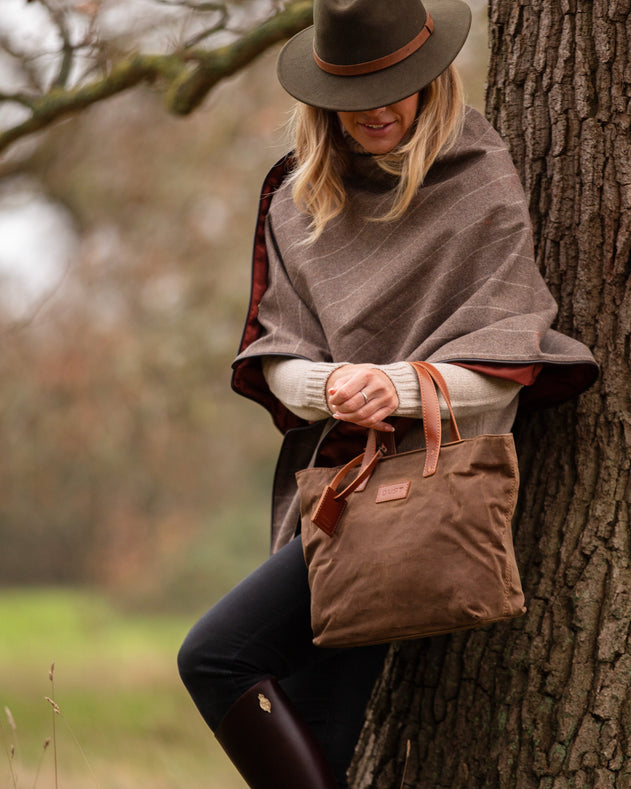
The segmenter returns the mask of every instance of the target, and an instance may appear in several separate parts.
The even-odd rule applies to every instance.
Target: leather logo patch
[[[410,486],[410,481],[400,483],[388,485],[383,485],[378,488],[377,495],[375,501],[379,503],[407,498]]]

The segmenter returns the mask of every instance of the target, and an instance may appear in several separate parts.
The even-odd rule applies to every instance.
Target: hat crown
[[[296,99],[312,106],[334,111],[357,111],[390,105],[421,90],[449,67],[465,42],[471,22],[471,10],[464,0],[327,0],[314,0],[314,24],[296,34],[282,49],[278,61],[278,76],[283,87]]]
[[[427,12],[421,0],[316,0],[314,7],[314,48],[318,57],[329,63],[339,65],[352,65],[371,61],[386,57],[403,48],[423,30],[427,20]]]

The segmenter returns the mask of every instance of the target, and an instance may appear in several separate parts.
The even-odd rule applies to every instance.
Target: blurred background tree
[[[311,3],[304,0],[235,0],[225,3],[196,0],[86,0],[24,0],[33,7],[21,17],[45,30],[35,42],[21,39],[7,24],[2,40],[2,54],[11,74],[11,84],[0,93],[0,103],[18,110],[0,134],[0,152],[18,140],[48,126],[61,118],[144,83],[149,83],[164,95],[168,108],[177,115],[186,115],[196,109],[215,85],[243,68],[269,47],[304,28],[312,19]],[[9,0],[5,6],[5,20],[20,18],[21,0]]]
[[[230,365],[238,345],[249,292],[250,250],[259,187],[266,170],[287,149],[281,129],[291,102],[275,81],[273,44],[308,22],[310,3],[239,2],[230,5],[174,0],[68,2],[8,0],[0,9],[0,107],[13,109],[0,116],[5,153],[0,161],[0,215],[21,196],[25,203],[43,199],[61,209],[72,238],[56,283],[19,312],[9,298],[10,271],[0,294],[0,322],[4,351],[0,359],[0,541],[0,584],[97,584],[128,605],[200,611],[265,557],[268,545],[269,491],[279,437],[265,412],[230,391]],[[471,102],[481,107],[487,56],[485,3],[477,2],[473,35],[461,59]],[[43,269],[65,237],[61,228],[45,241],[28,270]],[[194,84],[197,110],[182,121],[183,95],[192,96]],[[132,71],[139,58],[154,63],[154,73]],[[27,35],[20,34],[19,12],[30,15]],[[116,76],[134,72],[128,86]]]

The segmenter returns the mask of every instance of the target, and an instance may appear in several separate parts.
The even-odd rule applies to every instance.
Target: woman
[[[575,395],[592,383],[597,366],[585,346],[549,329],[557,309],[534,265],[527,206],[505,146],[479,113],[464,107],[460,84],[452,63],[468,33],[471,12],[462,0],[389,0],[315,0],[314,26],[290,40],[279,57],[279,81],[296,100],[294,152],[275,167],[264,185],[254,255],[252,299],[232,384],[236,391],[265,405],[285,435],[275,481],[271,559],[215,606],[192,629],[179,654],[180,673],[200,712],[250,787],[261,789],[347,787],[346,775],[371,691],[384,661],[385,646],[328,651],[312,645],[307,576],[298,532],[299,514],[294,472],[308,465],[315,452],[318,465],[342,463],[362,451],[367,426],[396,432],[398,447],[418,446],[421,409],[417,378],[408,361],[434,362],[447,380],[462,436],[509,431],[520,399],[551,403]]]

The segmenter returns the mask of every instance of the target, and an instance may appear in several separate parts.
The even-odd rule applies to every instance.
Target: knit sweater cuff
[[[387,375],[394,385],[399,399],[399,404],[394,414],[398,416],[412,417],[417,418],[421,416],[421,411],[418,378],[414,370],[408,362],[398,362],[384,365],[374,365],[375,369],[379,369]]]
[[[272,392],[294,414],[308,421],[315,421],[327,418],[331,415],[327,405],[326,394],[326,383],[332,371],[346,363],[312,362],[304,359],[276,356],[265,356],[262,360],[263,373]]]
[[[333,371],[339,367],[343,366],[344,363],[334,363],[316,362],[305,365],[304,390],[305,400],[304,405],[308,408],[313,408],[328,412],[328,408],[326,394],[326,384],[329,377]]]

